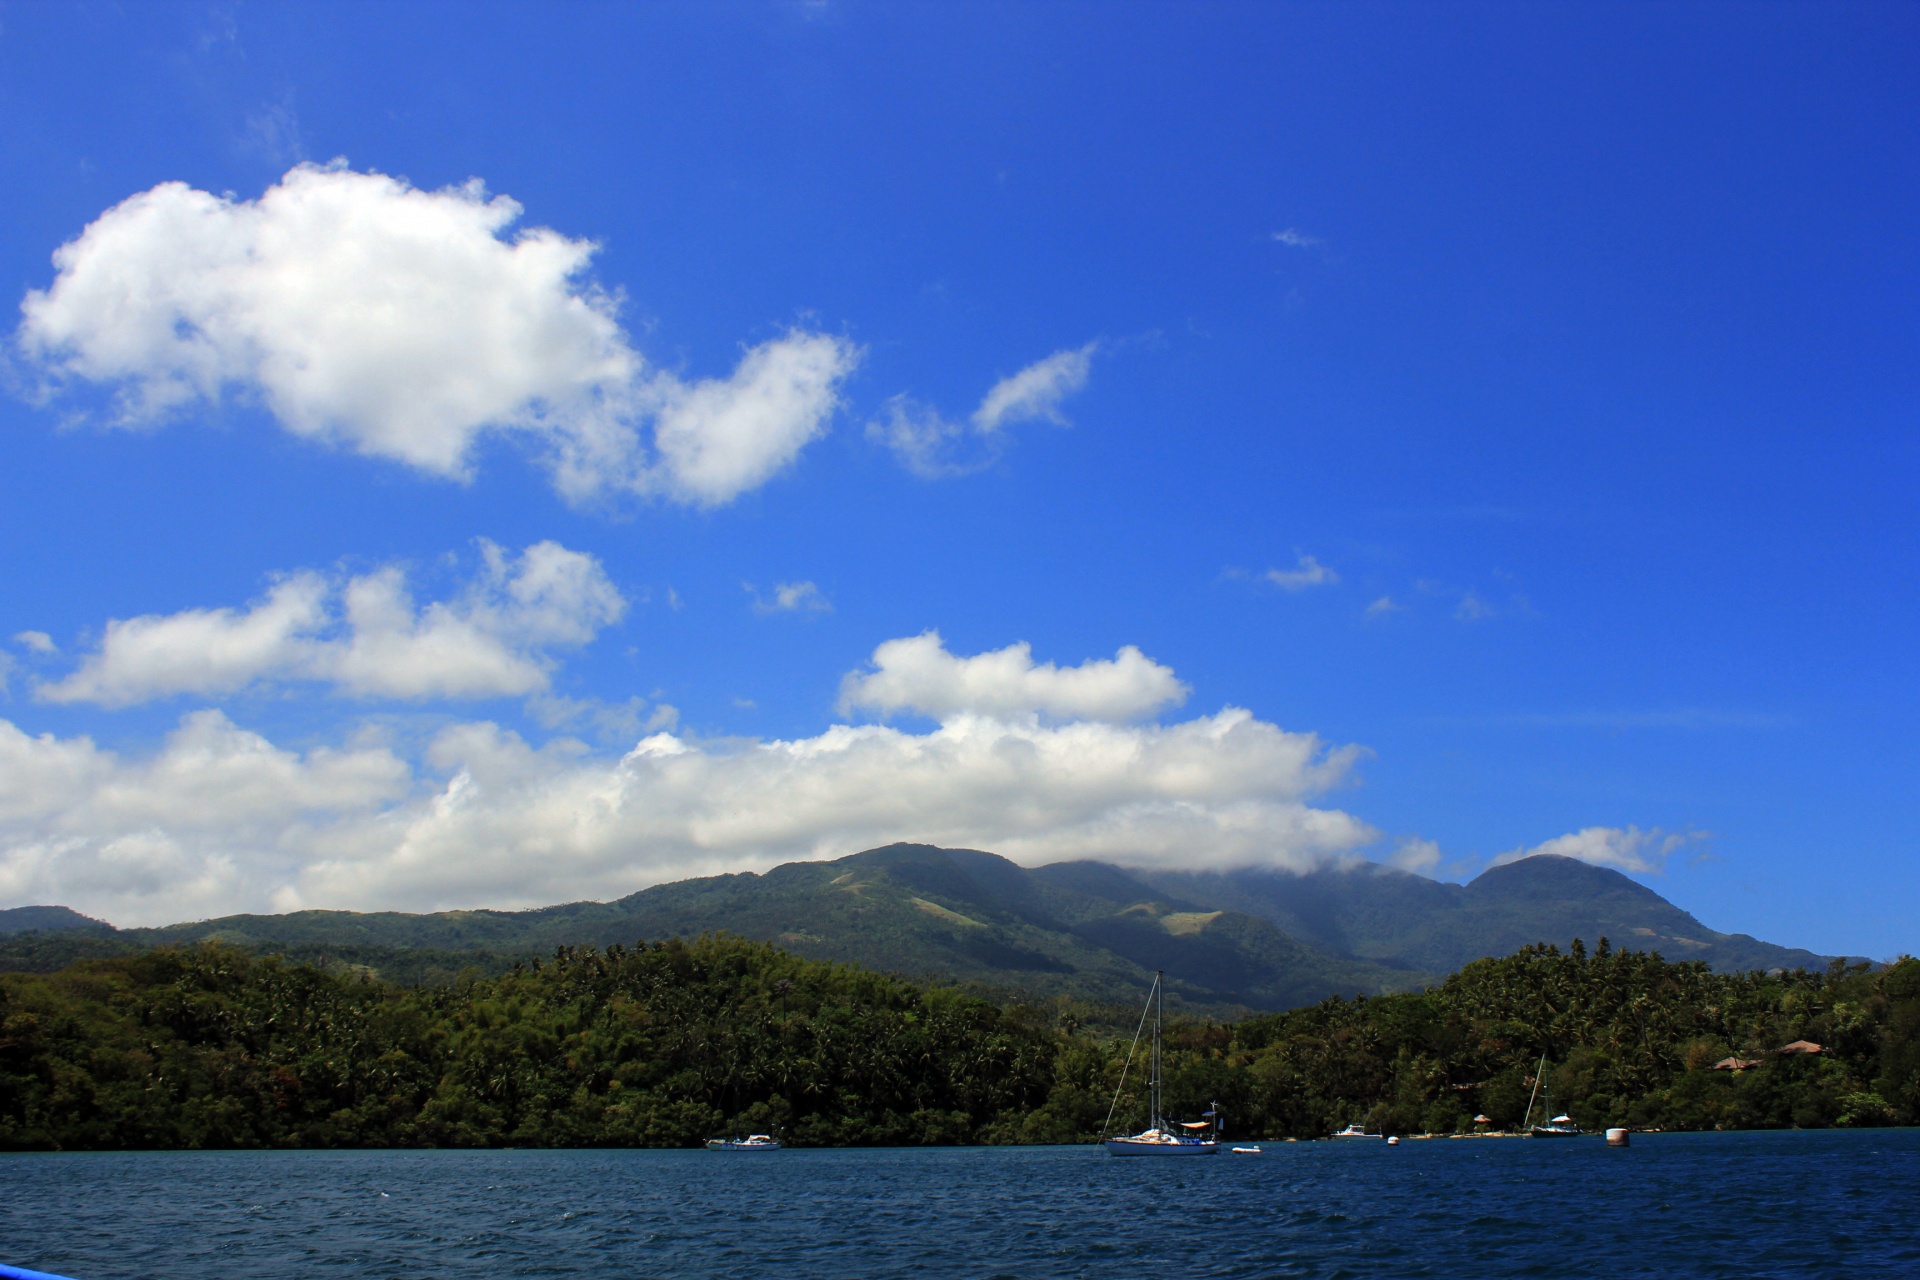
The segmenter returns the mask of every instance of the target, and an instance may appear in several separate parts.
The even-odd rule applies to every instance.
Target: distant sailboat
[[[1582,1131],[1572,1120],[1570,1116],[1563,1114],[1546,1119],[1546,1113],[1551,1111],[1551,1097],[1544,1089],[1544,1064],[1547,1056],[1543,1053],[1536,1071],[1533,1092],[1530,1096],[1527,1113],[1523,1120],[1523,1126],[1527,1126],[1528,1135],[1534,1137],[1568,1137],[1581,1135]],[[1542,1101],[1542,1116],[1546,1123],[1529,1125],[1533,1112],[1533,1105],[1536,1097]]]
[[[1220,1149],[1218,1134],[1221,1118],[1216,1102],[1201,1121],[1169,1125],[1163,1117],[1162,1096],[1163,1072],[1162,1033],[1162,973],[1157,970],[1140,1026],[1137,1030],[1107,1119],[1110,1124],[1148,1016],[1152,1016],[1153,1030],[1149,1063],[1149,1103],[1146,1129],[1137,1135],[1106,1138],[1103,1144],[1109,1154],[1119,1156],[1179,1156],[1217,1154]]]

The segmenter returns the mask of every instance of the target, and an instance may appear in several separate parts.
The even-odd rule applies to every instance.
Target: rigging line
[[[1127,1076],[1132,1057],[1137,1047],[1139,1038],[1148,1014],[1152,1007],[1152,992],[1150,991],[1147,1006],[1143,1010],[1142,1016],[1123,1068],[1123,1072],[1111,1103],[1108,1115],[1100,1132],[1101,1140],[1104,1140]],[[1154,988],[1158,988],[1159,978],[1156,973]]]
[[[1152,1113],[1149,1126],[1157,1129],[1163,1126],[1161,1098],[1162,1080],[1162,1032],[1163,1012],[1162,971],[1157,969],[1151,995],[1154,1007],[1155,1033],[1152,1042]]]
[[[1532,1106],[1539,1094],[1541,1082],[1544,1072],[1545,1053],[1544,1052],[1536,1069],[1533,1092],[1530,1096],[1527,1112],[1523,1120],[1523,1127],[1530,1127]]]

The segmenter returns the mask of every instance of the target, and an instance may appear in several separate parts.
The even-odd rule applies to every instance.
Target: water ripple
[[[1920,1271],[1920,1130],[1853,1133],[1638,1135],[1624,1152],[1593,1142],[1408,1142],[1396,1148],[1294,1143],[1255,1157],[1180,1162],[1114,1161],[1092,1148],[792,1151],[771,1155],[612,1151],[157,1153],[0,1156],[0,1260],[90,1280],[413,1280],[427,1277],[598,1280],[813,1277],[1042,1280],[1148,1274],[1243,1278],[1426,1277],[1910,1277]]]

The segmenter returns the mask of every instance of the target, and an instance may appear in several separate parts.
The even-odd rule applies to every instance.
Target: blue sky
[[[287,906],[508,906],[623,893],[655,881],[911,839],[977,843],[1033,862],[1076,855],[1185,866],[1371,857],[1453,877],[1542,846],[1623,867],[1718,928],[1875,957],[1913,949],[1920,579],[1917,13],[1909,6],[902,6],[830,3],[675,6],[12,5],[0,11],[0,268],[14,294],[1,422],[0,905],[59,900],[127,924]]]

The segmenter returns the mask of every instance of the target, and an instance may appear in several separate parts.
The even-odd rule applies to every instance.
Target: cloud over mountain
[[[297,875],[300,842],[326,823],[403,800],[413,781],[408,765],[379,744],[291,753],[237,727],[217,710],[189,714],[154,756],[128,761],[84,738],[31,737],[0,720],[0,901],[16,903],[63,896],[140,921],[198,917],[229,903],[266,903],[255,887]]]
[[[1489,866],[1499,866],[1537,855],[1558,855],[1630,873],[1657,873],[1663,868],[1667,857],[1696,837],[1653,829],[1643,831],[1636,826],[1621,828],[1594,826],[1560,836],[1529,848],[1516,849],[1494,857]]]
[[[456,480],[470,475],[472,450],[483,435],[506,432],[533,440],[563,494],[577,502],[620,491],[713,507],[769,480],[825,429],[859,351],[839,337],[797,330],[749,349],[730,376],[690,382],[646,364],[617,321],[615,299],[583,277],[596,245],[541,227],[506,236],[522,207],[478,182],[428,193],[386,176],[336,165],[299,165],[256,200],[242,201],[168,181],[111,208],[55,253],[56,280],[23,300],[18,346],[50,385],[92,382],[115,388],[120,424],[147,425],[234,392],[263,406],[290,432]]]
[[[899,839],[990,849],[1029,863],[1088,857],[1157,867],[1311,866],[1370,842],[1377,834],[1360,819],[1311,802],[1346,779],[1361,752],[1281,729],[1235,707],[1170,725],[1119,722],[1177,700],[1174,674],[1133,651],[1066,669],[1033,664],[1023,645],[971,658],[953,656],[931,635],[880,646],[873,675],[920,672],[862,705],[944,706],[938,726],[918,733],[880,724],[837,724],[808,739],[740,742],[657,732],[617,759],[591,754],[567,738],[539,748],[490,722],[456,724],[442,731],[418,764],[407,764],[376,736],[300,755],[238,728],[218,711],[191,714],[151,759],[126,759],[83,738],[32,737],[0,721],[0,902],[61,901],[126,924],[253,908],[508,906],[617,895],[668,879],[846,853]]]

